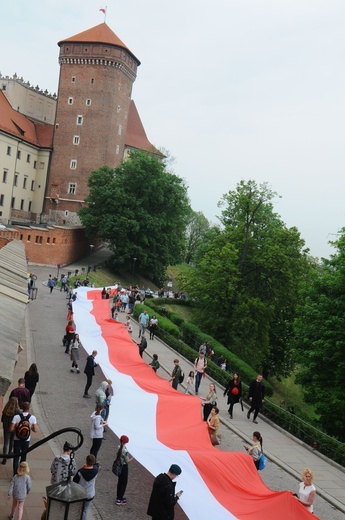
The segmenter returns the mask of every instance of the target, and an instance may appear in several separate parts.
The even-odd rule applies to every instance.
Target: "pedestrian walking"
[[[149,320],[149,316],[146,310],[139,315],[138,321],[139,325],[139,338],[144,336]]]
[[[305,468],[302,473],[302,481],[299,485],[298,499],[304,507],[305,506],[307,510],[313,513],[313,504],[315,499],[316,493],[316,489],[314,485],[314,474],[312,470]]]
[[[154,337],[156,333],[156,331],[158,327],[158,320],[155,315],[154,314],[150,320],[149,324],[150,340],[154,340]]]
[[[31,432],[32,430],[35,434],[38,430],[37,421],[35,416],[29,413],[30,409],[30,402],[25,402],[22,409],[23,411],[13,417],[10,427],[10,432],[15,432],[14,441],[14,453],[17,454],[25,450],[29,447],[31,438]],[[13,458],[13,476],[17,473],[19,462],[25,462],[27,454],[23,454]]]
[[[95,496],[95,484],[97,476],[99,471],[99,467],[96,462],[94,455],[90,454],[86,457],[86,461],[83,467],[79,469],[73,480],[75,482],[82,486],[85,490],[87,495],[82,516],[82,520],[87,520],[88,511]]]
[[[71,342],[70,343],[69,350],[70,358],[72,362],[71,368],[70,371],[72,372],[76,371],[79,375],[80,372],[79,367],[79,350],[82,346],[82,345],[79,338],[79,334],[75,333],[73,338]]]
[[[63,448],[63,453],[54,458],[50,468],[51,474],[51,484],[55,484],[63,481],[67,481],[70,476],[70,470],[71,472],[71,476],[75,476],[77,470],[76,465],[75,459],[71,457],[72,450],[73,446],[69,442],[65,441]]]
[[[127,447],[129,440],[128,436],[122,435],[120,438],[120,444],[117,451],[116,460],[119,460],[122,467],[121,472],[118,478],[117,491],[116,505],[121,506],[127,504],[127,500],[124,496],[127,487],[128,479],[128,465],[133,459],[128,452]]]
[[[250,419],[250,414],[254,411],[253,423],[257,424],[256,419],[262,406],[264,402],[265,388],[262,382],[263,376],[260,374],[258,374],[256,380],[252,381],[249,387],[249,400],[251,404],[251,407],[247,414],[247,418]]]
[[[203,421],[207,421],[211,411],[211,409],[217,405],[217,397],[215,385],[212,382],[209,386],[209,390],[205,397],[203,398],[199,398],[201,399],[201,403],[203,407]]]
[[[179,365],[179,361],[180,360],[176,359],[174,361],[174,368],[171,374],[170,373],[170,378],[169,382],[171,382],[172,387],[176,390],[177,390],[181,374],[182,373],[181,368]]]
[[[143,335],[140,342],[141,343],[137,343],[139,350],[139,354],[142,359],[144,351],[147,347],[147,341],[145,337]]]
[[[175,494],[176,482],[173,481],[182,473],[181,469],[176,463],[170,466],[168,473],[162,473],[155,478],[147,510],[147,515],[152,517],[152,520],[174,520],[174,507],[181,496],[183,492],[182,490]]]
[[[205,377],[206,374],[207,362],[204,355],[205,354],[199,353],[199,357],[195,359],[194,365],[195,377],[195,395],[198,395],[198,392],[202,377]]]
[[[25,500],[31,489],[31,480],[28,474],[29,474],[30,470],[28,464],[25,462],[21,462],[16,473],[13,477],[11,481],[8,493],[8,499],[9,501],[12,495],[12,505],[11,512],[9,516],[9,520],[13,520],[17,508],[18,506],[18,520],[22,520],[24,505]]]
[[[50,290],[50,294],[52,293],[54,288],[56,284],[54,279],[49,274],[49,278],[47,284],[47,285]]]
[[[97,356],[97,352],[95,349],[89,357],[88,355],[84,371],[84,373],[87,377],[87,382],[85,388],[83,397],[86,398],[91,398],[91,397],[88,393],[89,390],[92,384],[92,379],[95,374],[95,370],[94,370],[98,365],[95,361],[95,357]]]
[[[74,338],[75,332],[75,328],[74,323],[72,319],[70,319],[67,324],[65,330],[64,344],[65,346],[65,353],[68,354],[70,349],[70,345]]]
[[[103,420],[102,414],[103,406],[102,404],[98,404],[95,411],[91,415],[91,423],[90,436],[92,440],[92,445],[90,450],[90,454],[94,455],[97,462],[97,456],[102,444],[103,439],[104,427],[107,426],[107,422]]]
[[[25,372],[24,376],[25,384],[25,388],[29,389],[30,397],[30,403],[31,401],[32,395],[34,394],[36,387],[37,384],[39,380],[39,376],[37,368],[37,366],[34,362],[30,367],[28,371]]]
[[[234,372],[232,380],[230,379],[224,391],[223,396],[227,395],[227,404],[230,405],[228,411],[231,420],[233,417],[233,410],[234,404],[239,403],[242,399],[242,384],[238,373]]]
[[[14,431],[10,432],[10,427],[14,416],[20,413],[17,397],[11,397],[5,406],[2,413],[1,421],[3,424],[3,455],[13,452],[14,442]],[[3,457],[2,464],[3,465],[7,464],[7,459]]]
[[[186,388],[185,393],[193,395],[194,381],[194,371],[190,371],[186,381]]]
[[[29,390],[25,387],[25,379],[21,377],[18,381],[18,387],[12,390],[10,394],[10,398],[13,397],[17,397],[19,407],[22,411],[23,407],[24,402],[30,402],[30,394]]]
[[[255,431],[253,434],[252,438],[254,442],[253,446],[248,447],[244,447],[248,453],[252,458],[257,469],[258,471],[259,469],[259,462],[261,457],[263,453],[263,439],[260,433],[261,432]]]

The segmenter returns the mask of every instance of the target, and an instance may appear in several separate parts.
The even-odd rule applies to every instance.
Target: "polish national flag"
[[[100,9],[98,10],[104,13],[102,14],[106,14],[106,10],[104,8],[102,8]]]

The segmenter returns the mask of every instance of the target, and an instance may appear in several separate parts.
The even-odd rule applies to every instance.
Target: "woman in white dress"
[[[308,469],[304,469],[302,473],[302,481],[299,486],[298,498],[301,503],[313,514],[313,504],[316,494],[316,489],[313,484],[314,480],[314,474],[312,470]]]

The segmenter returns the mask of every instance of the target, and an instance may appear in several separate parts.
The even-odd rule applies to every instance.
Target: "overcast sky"
[[[314,256],[327,256],[335,250],[327,244],[345,224],[344,188],[345,149],[344,145],[345,79],[344,54],[345,32],[345,2],[340,0],[176,0],[169,2],[158,0],[108,0],[104,3],[97,0],[17,0],[13,2],[2,2],[0,20],[1,74],[13,76],[14,71],[27,81],[53,93],[57,91],[59,70],[57,42],[103,22],[104,18],[99,9],[107,5],[107,24],[141,61],[133,91],[133,96],[150,141],[169,150],[176,159],[174,171],[186,180],[193,209],[204,213],[209,220],[216,222],[219,211],[217,204],[223,194],[233,189],[240,180],[253,179],[260,183],[266,181],[281,197],[276,204],[276,209],[288,226],[297,226]]]

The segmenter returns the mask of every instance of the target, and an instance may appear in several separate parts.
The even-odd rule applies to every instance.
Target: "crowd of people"
[[[18,457],[13,457],[13,476],[7,498],[13,497],[10,519],[18,509],[18,520],[22,519],[24,502],[31,489],[28,465],[26,461],[26,454],[21,454],[30,444],[31,432],[38,432],[36,416],[30,414],[30,403],[39,379],[37,366],[32,364],[11,394],[2,414],[4,437],[3,454],[18,453]],[[82,519],[86,520],[89,508],[95,495],[95,484],[101,466],[97,458],[104,438],[111,401],[114,392],[111,380],[104,380],[95,393],[95,408],[90,417],[90,451],[82,468],[78,469],[72,456],[73,446],[66,441],[63,447],[63,453],[55,458],[51,465],[51,485],[71,477],[86,489],[87,500]],[[168,471],[157,476],[154,482],[147,513],[152,519],[173,518],[175,506],[183,491],[176,492],[174,479],[183,472],[178,465],[172,464]],[[63,340],[65,353],[69,355],[71,362],[70,372],[79,373],[79,352],[82,347],[73,318],[73,303],[77,297],[76,292],[70,287],[68,278],[62,279],[60,290],[67,293],[67,323]],[[102,299],[109,299],[111,316],[115,321],[120,313],[126,313],[125,324],[129,333],[132,333],[131,316],[135,302],[141,298],[140,291],[135,296],[131,287],[124,290],[118,290],[113,296],[106,287],[102,291]],[[212,444],[216,447],[220,442],[219,428],[220,424],[217,391],[215,385],[211,383],[206,394],[200,398],[202,418],[206,423]],[[198,396],[201,383],[207,372],[207,362],[214,354],[209,342],[203,342],[194,363],[194,370],[190,371],[185,382],[185,393]],[[118,478],[115,505],[124,506],[128,502],[125,496],[128,480],[128,465],[133,459],[126,448],[129,441],[128,435],[122,435],[115,456],[121,469]],[[250,384],[249,393],[250,408],[247,413],[248,420],[253,412],[253,422],[257,425],[257,418],[264,401],[265,388],[262,375],[258,374],[257,378]],[[147,347],[146,330],[150,333],[150,340],[154,340],[158,324],[156,316],[150,317],[145,309],[138,318],[139,334],[138,350],[141,357]],[[304,506],[312,512],[316,491],[313,483],[314,475],[310,469],[304,469],[302,476],[302,481],[296,496]],[[242,394],[242,386],[240,375],[235,372],[224,389],[223,396],[227,398],[229,416],[232,420],[234,405],[240,403],[243,411]],[[258,470],[263,469],[262,462],[265,458],[263,451],[263,439],[259,431],[255,431],[252,438],[254,444],[244,447]],[[91,400],[90,390],[95,372],[97,351],[93,351],[87,358],[84,370],[86,381],[83,397]],[[178,359],[176,359],[169,380],[176,391],[185,379]],[[160,368],[157,354],[154,354],[150,365],[155,372]],[[51,293],[56,284],[50,276],[47,284]],[[217,364],[221,361],[222,369],[227,360],[218,359]],[[4,458],[1,464],[6,464],[8,459]]]

